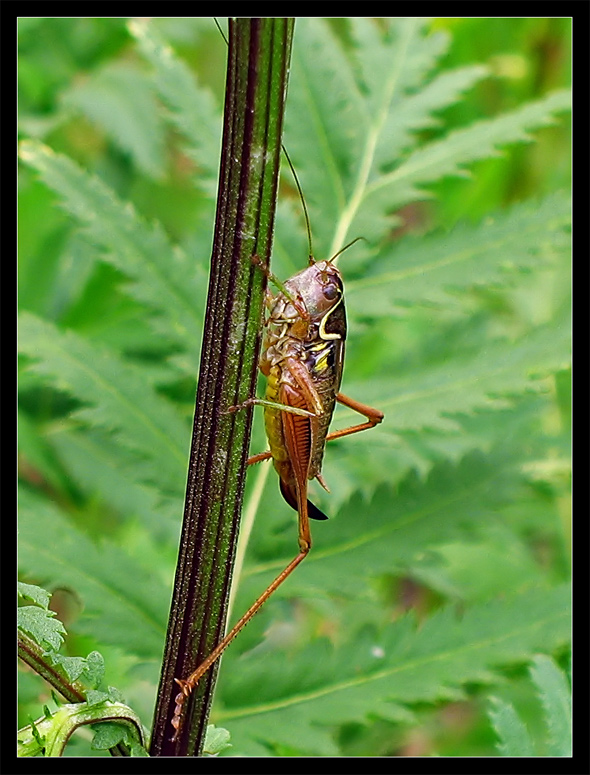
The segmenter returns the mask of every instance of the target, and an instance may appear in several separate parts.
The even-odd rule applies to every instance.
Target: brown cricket
[[[283,497],[298,513],[298,554],[258,598],[205,660],[186,678],[174,678],[181,690],[177,695],[173,721],[175,740],[180,732],[183,704],[206,671],[213,665],[237,634],[309,553],[311,546],[310,519],[328,519],[308,498],[308,482],[315,478],[327,490],[322,474],[322,464],[326,442],[374,427],[384,419],[382,412],[351,399],[339,392],[342,377],[347,327],[342,276],[334,261],[354,240],[330,259],[316,262],[310,251],[309,266],[282,284],[263,266],[269,277],[280,289],[276,295],[267,297],[268,316],[265,325],[265,335],[259,365],[267,380],[265,399],[252,398],[231,411],[256,403],[264,405],[266,431],[270,450],[248,459],[250,465],[272,457]],[[363,415],[367,421],[332,433],[327,432],[337,402]],[[310,242],[309,216],[302,197]],[[255,263],[262,264],[255,256]]]

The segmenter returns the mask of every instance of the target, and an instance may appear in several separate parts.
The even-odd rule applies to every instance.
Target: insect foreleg
[[[301,297],[295,298],[282,281],[277,276],[272,273],[266,263],[255,253],[251,258],[252,263],[260,268],[267,277],[270,282],[288,299],[295,308],[300,316],[305,319],[309,319],[309,315]],[[271,294],[270,299],[274,298]]]

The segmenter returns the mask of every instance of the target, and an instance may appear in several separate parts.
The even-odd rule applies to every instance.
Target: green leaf
[[[332,649],[324,643],[316,643],[294,661],[281,654],[265,654],[262,672],[257,654],[242,659],[226,677],[221,704],[213,719],[230,730],[235,751],[247,756],[268,753],[264,745],[293,745],[309,755],[333,755],[338,752],[330,733],[335,725],[363,720],[370,716],[391,718],[397,703],[433,702],[460,697],[460,687],[473,682],[495,682],[494,668],[528,659],[539,648],[552,649],[567,641],[569,634],[569,584],[555,589],[534,589],[515,596],[472,606],[460,617],[450,608],[430,616],[417,630],[411,616],[390,624],[381,634],[368,631],[358,634],[340,648]]]
[[[85,603],[85,616],[78,624],[80,630],[100,635],[102,641],[126,649],[129,653],[152,658],[160,654],[165,630],[165,614],[169,598],[169,590],[163,587],[159,580],[133,560],[123,549],[106,541],[97,546],[54,506],[23,491],[19,497],[19,528],[20,568],[50,581],[53,586],[63,586],[75,590]],[[47,534],[53,536],[50,544],[46,539]]]
[[[159,224],[150,226],[139,218],[131,205],[120,201],[113,192],[99,179],[89,175],[68,158],[56,154],[46,146],[30,141],[22,141],[19,153],[22,160],[36,169],[46,183],[61,197],[68,212],[81,223],[88,238],[103,251],[102,256],[134,281],[125,290],[160,316],[153,321],[156,329],[178,344],[188,345],[195,352],[202,323],[202,311],[206,281],[202,265],[191,262],[181,249],[171,245]]]
[[[468,596],[468,600],[481,600],[496,593],[499,577],[505,589],[521,589],[534,582],[542,583],[543,576],[526,543],[519,538],[512,529],[490,522],[481,529],[481,540],[471,541],[467,544],[458,541],[429,548],[412,567],[412,574],[422,582],[446,595]]]
[[[47,649],[58,650],[63,642],[66,630],[62,622],[55,618],[56,612],[33,606],[22,606],[17,609],[17,626],[32,637],[38,644]]]
[[[480,409],[496,406],[501,409],[506,405],[505,398],[531,391],[542,391],[547,389],[544,377],[569,365],[571,342],[569,313],[565,310],[547,326],[540,326],[514,343],[509,340],[488,341],[485,348],[467,358],[456,357],[451,366],[447,363],[437,364],[397,378],[376,377],[364,389],[364,400],[381,408],[387,418],[378,433],[395,433],[401,431],[428,428],[456,429],[461,426],[453,415],[468,414]],[[343,424],[350,421],[351,411],[341,411]],[[346,385],[346,389],[353,395],[360,394],[359,387]]]
[[[230,735],[226,729],[216,727],[208,724],[204,749],[204,755],[215,756],[225,749],[232,747],[229,741]]]
[[[164,129],[161,117],[157,110],[152,84],[146,75],[128,63],[111,63],[91,73],[84,81],[76,83],[63,95],[64,104],[71,109],[82,113],[104,130],[124,152],[130,153],[138,167],[150,176],[162,177],[164,170]]]
[[[17,582],[17,588],[19,596],[32,601],[44,609],[48,609],[51,595],[48,591],[38,586],[24,583],[25,582]]]
[[[87,658],[66,656],[56,653],[50,655],[52,663],[61,667],[69,680],[74,681],[80,677],[85,671],[87,664]]]
[[[158,481],[161,487],[178,491],[182,486],[182,475],[186,466],[187,429],[172,406],[148,385],[142,375],[104,348],[100,348],[72,332],[61,332],[51,324],[24,312],[19,319],[19,344],[21,352],[36,360],[29,368],[35,373],[48,377],[58,389],[64,390],[90,406],[75,412],[78,419],[104,428],[115,433],[118,442],[135,451],[143,458],[144,476],[147,480]]]
[[[488,120],[477,122],[465,128],[453,132],[443,139],[432,143],[413,153],[392,172],[385,175],[367,187],[365,199],[368,206],[381,199],[385,191],[389,189],[388,201],[390,206],[399,206],[424,196],[424,186],[444,176],[466,176],[465,166],[478,160],[499,155],[498,147],[517,142],[531,142],[530,130],[554,124],[553,114],[571,109],[571,92],[565,89],[554,92],[535,102],[531,102],[512,112]]]
[[[85,677],[93,687],[97,687],[101,684],[105,674],[105,666],[104,659],[100,653],[94,650],[93,652],[89,653],[86,659]],[[109,700],[116,701],[113,697],[109,696]],[[122,698],[116,698],[118,700]]]
[[[378,489],[369,501],[357,493],[343,507],[334,520],[313,526],[314,547],[301,569],[276,591],[276,596],[295,595],[312,599],[329,593],[354,597],[370,596],[371,580],[380,574],[410,567],[417,558],[437,547],[444,546],[451,536],[473,539],[479,525],[491,525],[514,495],[519,478],[509,452],[498,450],[486,456],[476,453],[467,456],[455,466],[445,463],[434,466],[425,481],[412,472],[393,490],[384,486]],[[294,527],[290,523],[273,542],[273,562],[268,562],[266,554],[270,549],[264,540],[259,540],[257,562],[245,568],[240,588],[241,606],[265,587],[291,559],[296,542]],[[257,526],[260,532],[276,533],[271,518]]]
[[[176,56],[174,52],[158,35],[154,29],[147,21],[133,20],[128,25],[130,31],[137,41],[142,55],[148,59],[154,69],[154,83],[159,95],[170,109],[173,122],[184,135],[190,143],[189,153],[205,174],[199,181],[211,194],[217,180],[220,145],[220,125],[219,109],[209,91],[197,84],[194,73]]]
[[[106,722],[93,725],[94,736],[91,745],[94,750],[107,750],[118,745],[120,743],[126,741],[127,734],[127,730],[124,725],[113,722]]]
[[[141,481],[144,474],[143,469],[116,440],[105,434],[85,428],[71,430],[64,427],[51,431],[51,441],[56,455],[69,473],[72,481],[80,485],[85,492],[99,493],[104,503],[129,520],[137,519],[148,528],[153,536],[171,544],[177,540],[179,527],[178,520],[182,510],[182,493],[180,488],[168,498],[162,492],[157,484],[147,484]]]
[[[491,700],[492,706],[489,712],[493,727],[499,739],[498,748],[502,756],[513,757],[531,757],[535,755],[533,743],[527,728],[512,705],[492,696]]]
[[[544,722],[549,734],[541,739],[534,739],[512,704],[495,697],[491,698],[491,708],[488,713],[495,731],[499,739],[498,748],[502,756],[529,756],[540,755],[558,757],[571,757],[572,750],[571,707],[571,693],[566,676],[559,668],[553,659],[543,654],[537,654],[531,659],[530,676],[536,687],[543,709]]]
[[[570,757],[572,753],[572,717],[571,692],[565,675],[551,658],[544,655],[538,655],[533,658],[530,670],[531,677],[537,688],[544,712],[545,719],[548,729],[548,748],[547,755],[554,756]]]
[[[571,199],[565,192],[558,192],[537,203],[527,202],[515,206],[509,211],[495,214],[476,226],[459,225],[450,234],[404,238],[385,254],[372,259],[362,278],[347,282],[348,309],[365,317],[381,317],[411,313],[413,305],[438,306],[448,310],[465,302],[465,290],[521,282],[523,273],[569,261],[571,246],[569,229],[571,222]]]
[[[425,19],[402,19],[384,29],[364,19],[348,20],[359,49],[345,49],[321,20],[298,20],[298,35],[293,56],[293,72],[287,116],[287,141],[308,199],[321,255],[331,256],[353,236],[360,235],[377,244],[396,225],[390,214],[410,202],[428,197],[427,186],[446,176],[466,176],[469,163],[499,155],[498,147],[518,142],[531,142],[531,131],[554,122],[553,114],[570,109],[571,96],[568,90],[557,91],[511,112],[453,131],[442,138],[419,145],[415,135],[410,142],[408,131],[428,124],[426,116],[439,110],[485,74],[484,69],[447,74],[445,81],[421,91],[415,98],[410,93],[434,66],[446,42],[441,34],[427,36]]]

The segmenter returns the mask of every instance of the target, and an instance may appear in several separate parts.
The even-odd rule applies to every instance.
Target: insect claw
[[[175,697],[175,705],[173,717],[171,721],[171,724],[175,731],[171,739],[171,742],[176,742],[180,734],[182,723],[182,717],[181,715],[185,700],[190,694],[195,685],[189,680],[174,678],[174,681],[177,683],[181,690]]]
[[[179,698],[188,696],[190,693],[192,688],[189,681],[182,679],[174,678],[174,680],[178,685],[181,689],[181,693],[176,696]]]
[[[246,408],[251,405],[256,403],[256,399],[249,398],[241,404],[229,406],[226,410],[222,411],[221,410],[221,414],[231,414],[235,413],[244,408]]]
[[[269,267],[259,255],[255,253],[251,256],[251,260],[252,264],[260,268],[267,277],[271,277],[271,273]]]

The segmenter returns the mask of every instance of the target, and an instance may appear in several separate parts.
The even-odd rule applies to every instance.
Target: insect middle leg
[[[264,399],[254,397],[248,399],[240,404],[229,407],[228,411],[226,412],[233,413],[252,405],[259,405],[266,406],[294,414],[306,417],[316,417],[317,413],[300,408]]]

